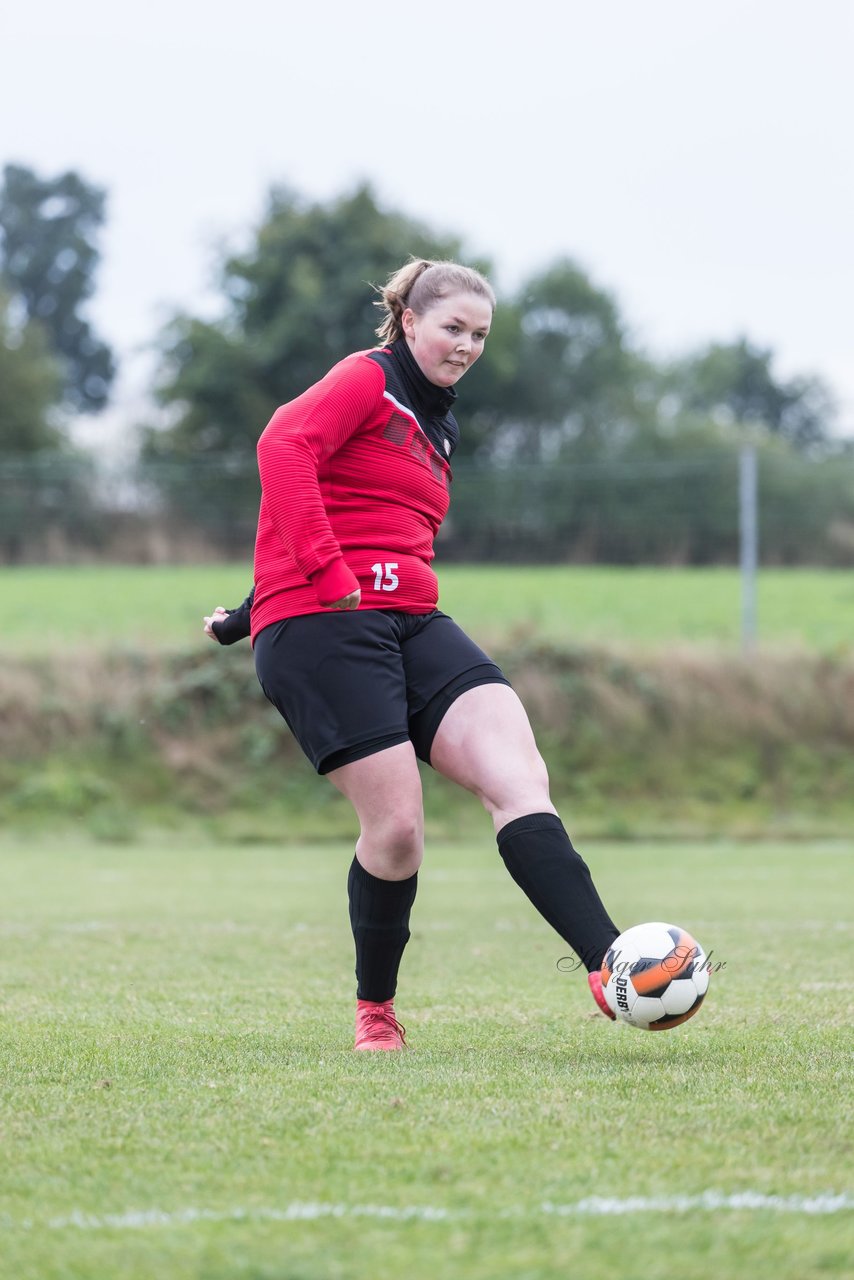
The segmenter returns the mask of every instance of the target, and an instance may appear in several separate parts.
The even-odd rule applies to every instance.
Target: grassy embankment
[[[617,835],[711,833],[831,834],[849,829],[854,812],[854,576],[845,573],[794,571],[762,574],[759,605],[761,645],[750,657],[739,652],[739,583],[735,571],[452,567],[442,570],[442,605],[501,659],[526,701],[550,764],[556,796],[576,832]],[[262,839],[287,828],[313,837],[352,835],[350,814],[326,784],[315,780],[257,688],[248,645],[220,651],[200,635],[200,616],[218,603],[237,604],[248,586],[243,569],[232,567],[1,570],[0,583],[6,608],[0,678],[0,816],[19,825],[72,818],[106,839],[132,835],[141,824],[199,822],[221,838]],[[432,835],[446,835],[481,822],[476,806],[425,772]]]

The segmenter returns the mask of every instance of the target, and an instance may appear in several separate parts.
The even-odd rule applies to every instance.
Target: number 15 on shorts
[[[374,591],[395,591],[399,585],[399,579],[397,574],[398,562],[390,562],[382,563],[378,562],[370,567],[375,576]]]

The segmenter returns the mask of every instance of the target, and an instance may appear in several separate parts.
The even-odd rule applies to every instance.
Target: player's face
[[[489,303],[480,296],[468,293],[458,293],[441,300],[420,316],[407,308],[402,315],[403,331],[415,359],[427,379],[435,385],[446,388],[454,385],[481,355],[492,319],[492,309]]]

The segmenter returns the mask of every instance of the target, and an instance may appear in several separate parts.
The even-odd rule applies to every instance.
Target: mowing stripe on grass
[[[237,1208],[227,1211],[192,1208],[171,1212],[155,1209],[114,1214],[96,1215],[78,1211],[42,1222],[26,1219],[17,1223],[10,1219],[0,1219],[0,1230],[132,1230],[179,1227],[202,1222],[280,1222],[309,1221],[327,1218],[366,1218],[395,1221],[445,1222],[462,1220],[473,1216],[472,1211],[447,1209],[439,1206],[398,1206],[294,1201],[282,1208]],[[730,1194],[708,1191],[697,1195],[646,1197],[590,1197],[568,1204],[546,1202],[528,1209],[505,1210],[491,1216],[503,1218],[602,1216],[650,1213],[678,1214],[688,1212],[752,1211],[823,1216],[854,1210],[854,1195],[846,1193],[826,1193],[810,1197],[796,1195],[784,1196],[747,1191]]]

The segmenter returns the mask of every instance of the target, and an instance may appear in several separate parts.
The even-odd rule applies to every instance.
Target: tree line
[[[602,533],[603,513],[630,525],[624,501],[639,505],[643,490],[616,498],[620,485],[600,477],[656,461],[677,469],[689,460],[730,458],[745,438],[754,441],[780,471],[788,458],[799,475],[825,476],[829,522],[854,522],[854,484],[829,483],[841,464],[848,475],[852,442],[837,439],[833,393],[817,376],[779,377],[773,351],[744,337],[713,343],[669,361],[653,360],[634,339],[614,297],[571,258],[561,258],[531,276],[500,300],[486,353],[465,383],[459,463],[500,490],[503,471],[556,470],[572,483],[549,482],[553,508],[571,503],[570,523],[599,522],[597,538],[587,537],[592,556],[625,558]],[[219,529],[256,508],[255,444],[274,407],[303,391],[345,353],[371,346],[378,317],[370,290],[410,255],[467,260],[493,276],[493,263],[467,252],[458,237],[440,234],[406,214],[383,207],[369,184],[326,202],[310,201],[286,186],[270,190],[262,218],[241,252],[224,253],[217,267],[221,314],[214,320],[179,312],[155,339],[160,357],[151,396],[159,411],[136,427],[138,484],[168,512],[186,511],[189,483],[200,515],[213,503]],[[88,462],[72,444],[72,417],[105,408],[116,371],[115,355],[85,317],[95,289],[107,193],[74,171],[46,178],[21,165],[7,165],[0,186],[0,456],[20,467],[27,455],[41,467],[49,454],[75,461],[79,478]],[[695,494],[694,505],[716,505],[712,480],[706,496]],[[662,541],[635,530],[636,545],[652,547]],[[572,545],[583,548],[586,530],[578,528]]]

